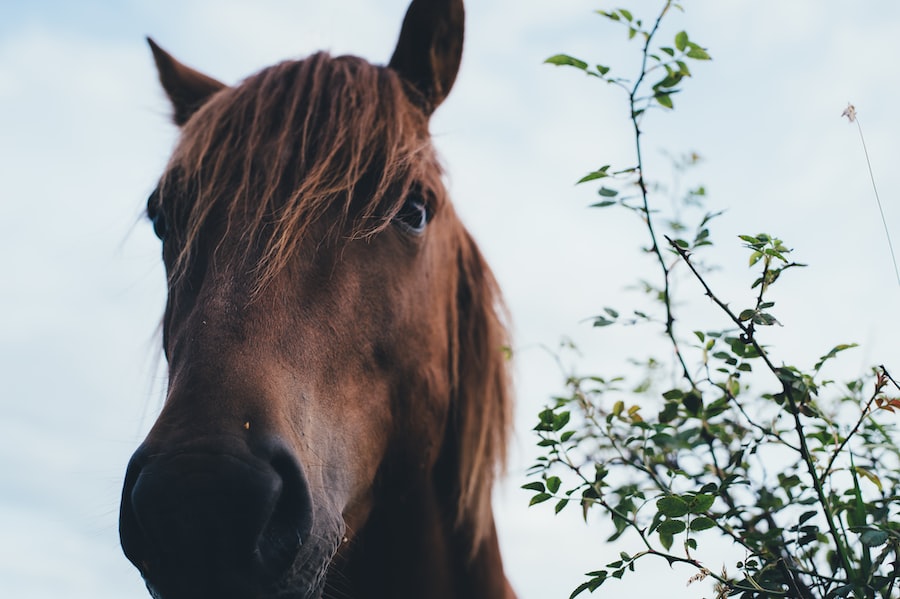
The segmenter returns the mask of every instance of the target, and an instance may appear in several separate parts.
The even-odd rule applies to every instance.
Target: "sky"
[[[407,0],[257,0],[33,1],[0,4],[0,378],[0,597],[116,599],[147,596],[140,578],[117,546],[118,499],[126,463],[159,411],[164,380],[157,329],[166,296],[158,243],[140,212],[178,136],[143,37],[149,35],[181,60],[230,84],[270,64],[322,49],[386,62],[392,52]],[[531,430],[541,406],[562,389],[562,376],[547,350],[568,337],[580,346],[579,371],[614,375],[626,367],[624,358],[661,347],[656,329],[591,329],[588,319],[607,305],[626,311],[643,300],[627,288],[639,278],[655,276],[640,222],[621,209],[589,209],[597,188],[572,185],[585,173],[607,163],[627,168],[634,160],[625,100],[615,89],[573,71],[541,64],[546,57],[563,51],[622,70],[634,69],[635,48],[593,10],[623,5],[649,17],[662,2],[586,0],[485,0],[468,2],[466,51],[457,85],[431,123],[455,204],[497,274],[513,316],[518,394],[517,433],[507,479],[496,492],[496,509],[507,573],[522,599],[564,598],[591,571],[635,546],[603,544],[609,530],[595,518],[585,525],[573,510],[554,517],[546,505],[528,509],[525,470],[535,455]],[[765,332],[779,359],[808,366],[837,343],[858,342],[833,374],[850,378],[881,362],[899,372],[897,303],[900,295],[857,129],[839,116],[849,101],[856,105],[890,232],[900,243],[898,75],[900,4],[883,0],[684,0],[685,14],[673,14],[662,36],[686,29],[715,59],[695,66],[673,113],[654,111],[644,120],[646,168],[663,180],[672,175],[665,155],[695,151],[705,158],[681,185],[705,185],[709,210],[726,210],[713,229],[712,285],[736,305],[749,300],[751,279],[737,234],[767,231],[783,238],[807,268],[789,273],[776,291],[776,314],[784,326]],[[640,563],[642,575],[604,586],[608,596],[651,597],[663,587],[671,598],[711,596],[709,585],[686,586],[691,571]],[[683,331],[723,325],[700,291],[684,280],[677,289],[684,311]]]

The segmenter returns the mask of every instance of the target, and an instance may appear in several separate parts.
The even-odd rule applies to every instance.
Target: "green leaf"
[[[816,516],[818,512],[813,510],[802,513],[798,520],[798,525],[802,525],[810,519]]]
[[[668,533],[660,532],[659,533],[660,542],[666,550],[670,550],[673,544],[673,535]]]
[[[707,494],[697,494],[689,502],[689,509],[691,514],[700,514],[705,512],[710,509],[714,502],[715,498],[713,495]]]
[[[853,483],[853,501],[847,513],[847,518],[848,524],[852,527],[861,527],[866,525],[866,504],[862,497],[856,470],[851,454],[851,471]]]
[[[594,66],[596,70],[601,76],[605,75],[610,71],[610,67],[603,65],[598,65],[600,64]]]
[[[686,54],[689,58],[700,60],[711,60],[710,55],[706,51],[698,45],[692,42],[688,42],[689,49]]]
[[[690,415],[695,416],[700,413],[703,407],[702,397],[695,391],[691,391],[682,398],[682,403]]]
[[[551,493],[557,493],[561,485],[561,479],[555,476],[547,477],[546,484],[547,490]]]
[[[601,187],[598,191],[598,195],[605,197],[614,197],[620,193],[616,190],[605,187]]]
[[[632,21],[633,17],[631,12],[627,10],[623,9],[619,9],[618,11],[628,22]]]
[[[586,70],[588,66],[588,63],[566,54],[559,54],[552,56],[545,60],[545,64],[551,64],[559,66],[571,66],[582,70]]]
[[[554,419],[552,427],[554,431],[558,431],[565,427],[565,425],[569,422],[570,418],[570,411],[564,411],[557,415]]]
[[[696,518],[692,521],[690,526],[690,530],[697,532],[709,529],[715,527],[715,522],[710,518],[703,516],[701,516]]]
[[[727,396],[723,396],[718,399],[714,400],[711,404],[706,407],[704,414],[704,418],[709,419],[713,418],[725,412],[729,406],[729,400]]]
[[[573,599],[579,595],[584,591],[590,589],[592,580],[581,584],[570,594],[569,599]]]
[[[853,470],[858,474],[864,477],[871,482],[876,485],[879,491],[883,491],[883,485],[880,478],[874,473],[867,469],[858,466],[854,466]]]
[[[761,312],[756,314],[753,318],[753,323],[764,326],[770,326],[774,324],[780,324],[775,317],[767,313]]]
[[[684,396],[684,392],[679,389],[672,389],[667,391],[662,394],[663,398],[670,400],[680,400]]]
[[[689,507],[687,502],[679,496],[675,495],[671,495],[658,499],[656,502],[657,509],[664,515],[670,518],[677,518],[686,515],[689,511]]]
[[[674,106],[670,94],[666,93],[657,92],[654,96],[655,100],[661,105],[667,108],[672,109]]]
[[[568,498],[563,498],[556,504],[554,509],[555,513],[556,514],[557,514],[563,510],[568,504],[569,500]]]
[[[614,205],[616,205],[618,202],[614,200],[603,200],[605,201],[598,202],[590,205],[589,207],[594,208],[602,208]]]
[[[835,357],[839,352],[854,348],[858,346],[856,343],[851,343],[849,344],[840,344],[836,346],[825,355],[821,357],[814,367],[814,370],[819,371],[825,362]]]
[[[534,430],[545,431],[552,430],[551,426],[554,419],[555,415],[552,409],[546,408],[539,413],[539,423]]]
[[[533,496],[529,504],[529,507],[546,501],[552,498],[552,495],[545,493],[539,493]]]
[[[671,89],[678,85],[682,79],[682,74],[674,72],[658,82],[653,86],[656,93],[661,93],[662,88],[667,88],[666,93],[674,93],[675,90]]]
[[[686,530],[687,527],[684,521],[680,520],[665,520],[660,525],[657,530],[660,535],[664,534],[668,535],[672,535],[680,533]]]
[[[680,31],[675,37],[675,45],[678,50],[683,52],[686,48],[688,43],[688,34],[684,31]]]
[[[528,483],[520,487],[525,490],[529,490],[539,492],[539,493],[544,492],[545,486],[543,482],[539,481]]]
[[[851,584],[847,584],[837,587],[832,590],[826,595],[826,599],[834,599],[842,597],[848,597],[853,590],[854,590],[854,586]]]
[[[610,167],[610,165],[606,165],[596,170],[589,173],[576,182],[576,185],[586,182],[602,178],[608,177],[609,175],[607,171]]]
[[[868,529],[860,535],[860,540],[863,545],[867,547],[877,547],[885,544],[888,540],[889,536],[887,532],[875,529]]]
[[[675,401],[668,401],[659,413],[658,418],[659,422],[664,424],[673,421],[678,415],[678,403]]]

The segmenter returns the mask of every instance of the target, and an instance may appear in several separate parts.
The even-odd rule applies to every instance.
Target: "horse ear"
[[[183,126],[189,119],[213,94],[226,87],[226,85],[179,62],[155,43],[149,36],[147,40],[151,48],[158,72],[160,81],[174,108],[173,120],[179,126]]]
[[[426,113],[430,115],[447,96],[456,78],[461,61],[464,32],[464,9],[462,0],[413,0],[406,14],[397,45],[389,65],[421,95]]]

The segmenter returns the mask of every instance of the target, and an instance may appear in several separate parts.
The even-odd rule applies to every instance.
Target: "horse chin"
[[[145,577],[145,584],[153,599],[196,599],[206,597],[221,599],[321,599],[324,592],[327,572],[343,538],[344,522],[326,517],[327,525],[315,531],[302,546],[291,566],[274,581],[240,571],[218,572],[194,572],[190,579],[183,578],[176,580],[153,580],[152,576]]]
[[[343,520],[340,520],[327,528],[332,532],[324,533],[320,532],[314,534],[298,555],[293,565],[279,583],[266,592],[259,595],[259,599],[320,599],[324,592],[327,571],[341,544],[344,534]]]

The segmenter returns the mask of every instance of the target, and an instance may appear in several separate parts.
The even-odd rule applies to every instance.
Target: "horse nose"
[[[312,526],[312,507],[308,485],[299,464],[283,442],[275,441],[253,452],[241,443],[227,442],[162,451],[151,446],[142,446],[133,456],[127,471],[120,512],[120,538],[125,554],[139,569],[156,596],[163,598],[248,596],[278,579],[293,563]]]

